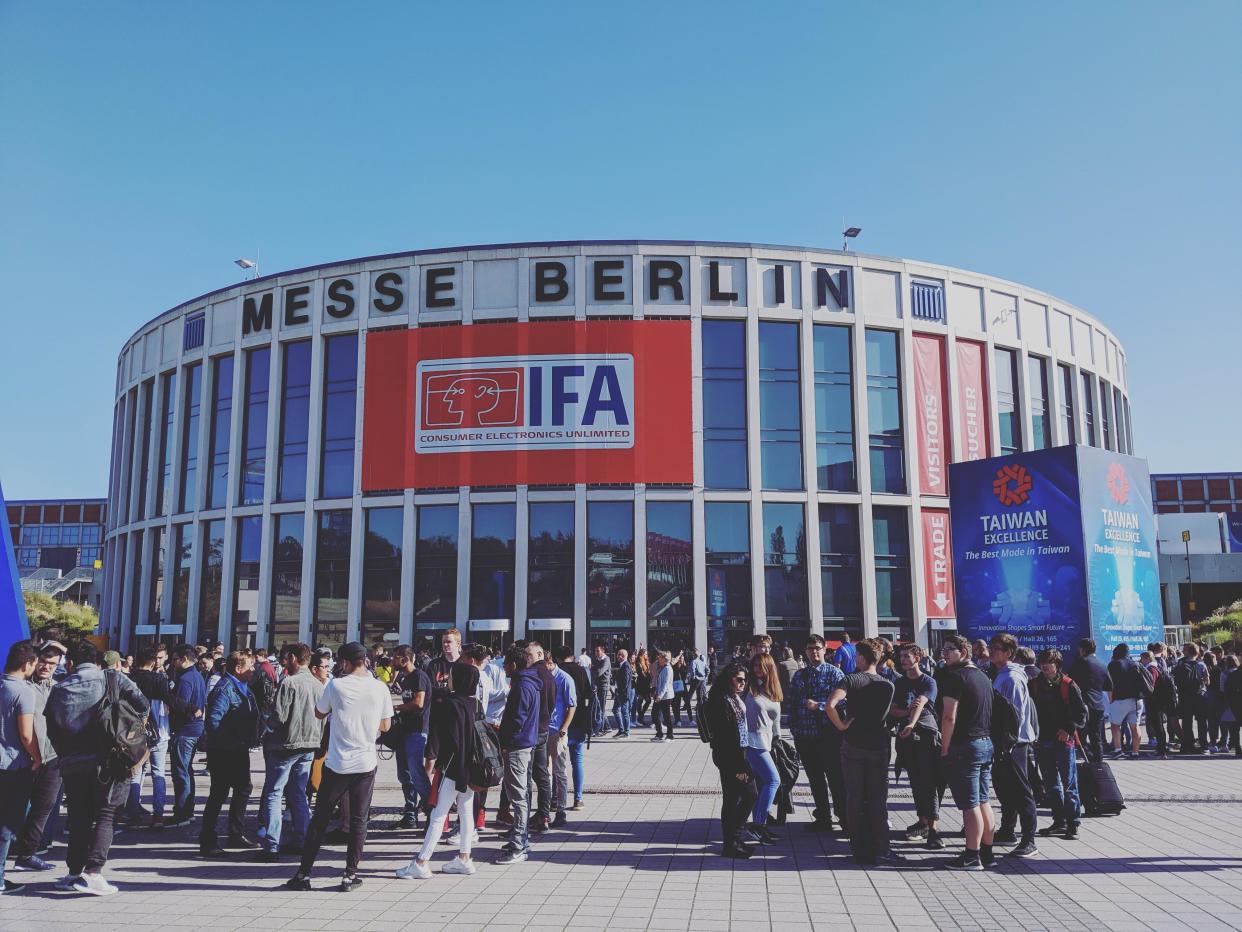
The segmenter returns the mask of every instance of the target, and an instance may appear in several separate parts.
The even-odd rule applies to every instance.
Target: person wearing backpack
[[[993,681],[994,689],[1013,711],[1017,728],[1010,747],[994,746],[993,782],[1001,809],[1000,826],[994,834],[993,845],[1017,845],[1008,854],[1019,858],[1032,857],[1036,852],[1037,808],[1030,773],[1035,767],[1034,749],[1039,733],[1036,710],[1030,696],[1025,668],[1014,661],[1018,646],[1015,638],[1006,632],[992,636],[990,643],[990,659],[995,675]],[[1020,824],[1020,839],[1013,831]]]
[[[111,766],[101,751],[101,739],[106,735],[101,720],[114,712],[132,726],[134,720],[144,723],[150,707],[146,699],[130,679],[116,672],[106,672],[98,665],[99,653],[92,643],[83,639],[69,651],[69,675],[51,689],[45,709],[49,737],[61,763],[62,778],[68,810],[69,840],[66,858],[68,873],[56,882],[56,889],[100,896],[116,893],[118,888],[102,877],[114,833],[114,821],[117,808],[126,801],[131,774]]]
[[[1038,832],[1041,838],[1061,834],[1067,840],[1077,839],[1081,810],[1077,776],[1077,732],[1086,726],[1087,708],[1080,689],[1062,670],[1062,655],[1057,649],[1043,650],[1038,657],[1041,673],[1028,684],[1039,722],[1039,739],[1036,754],[1052,810],[1053,823]]]
[[[459,814],[473,812],[474,788],[470,784],[475,723],[477,719],[479,704],[476,697],[479,681],[479,669],[469,663],[460,660],[450,666],[447,683],[448,696],[432,704],[426,749],[426,767],[429,774],[438,773],[435,791],[437,802],[429,818],[423,843],[417,855],[404,867],[395,871],[398,879],[430,879],[432,875],[429,862],[440,839],[445,822],[454,803]],[[471,854],[476,829],[471,818],[461,818],[458,836],[458,855],[440,869],[446,874],[472,875],[476,871]]]
[[[1183,657],[1173,666],[1173,679],[1178,695],[1178,715],[1180,719],[1181,735],[1180,753],[1184,755],[1196,753],[1195,726],[1197,720],[1199,726],[1198,737],[1201,744],[1206,744],[1206,727],[1205,700],[1208,675],[1207,667],[1199,658],[1200,649],[1195,643],[1188,643],[1183,646]]]

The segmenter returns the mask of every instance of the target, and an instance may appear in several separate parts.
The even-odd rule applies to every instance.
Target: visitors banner
[[[690,321],[626,321],[559,321],[417,328],[369,333],[366,346],[362,487],[364,491],[485,485],[601,483],[691,483],[693,479],[691,401]]]
[[[957,371],[956,375],[957,389],[956,395],[959,423],[961,433],[960,460],[965,461],[983,459],[990,454],[990,414],[988,403],[985,351],[984,344],[957,339],[956,344]]]
[[[949,444],[944,356],[944,338],[935,335],[916,333],[913,337],[913,355],[916,396],[916,423],[921,493],[929,495],[948,495],[947,471]]]
[[[921,513],[924,566],[924,599],[927,618],[956,618],[956,608],[953,595],[953,568],[950,535],[950,516],[948,510],[923,508]]]
[[[12,536],[2,487],[0,487],[0,657],[6,656],[9,648],[15,642],[29,637],[28,623],[23,600],[12,541]]]
[[[1103,654],[1122,641],[1134,645],[1162,639],[1163,627],[1154,543],[1155,532],[1146,467],[1141,460],[1089,447],[1064,447],[958,464],[951,466],[951,524],[958,627],[966,637],[987,639],[999,632],[1008,632],[1033,649],[1056,648],[1071,657],[1079,637],[1094,636]]]

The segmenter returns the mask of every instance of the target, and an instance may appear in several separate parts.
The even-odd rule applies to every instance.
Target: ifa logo
[[[1118,463],[1112,463],[1108,469],[1107,482],[1111,498],[1116,504],[1125,504],[1128,500],[1130,489],[1130,482],[1123,466]]]
[[[420,387],[423,401],[421,429],[438,429],[447,428],[468,429],[501,426],[514,426],[521,423],[524,374],[519,368],[476,368],[445,371],[423,372]]]
[[[1029,498],[1033,485],[1033,480],[1026,468],[1019,464],[1007,464],[999,469],[993,482],[992,491],[1001,504],[1008,507],[1023,505]]]

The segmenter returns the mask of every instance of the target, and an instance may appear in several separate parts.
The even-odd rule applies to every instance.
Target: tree
[[[99,619],[98,614],[92,606],[67,600],[59,601],[44,593],[25,591],[23,595],[30,629],[32,633],[45,626],[52,625],[59,626],[67,637],[79,637],[95,633],[98,627]]]

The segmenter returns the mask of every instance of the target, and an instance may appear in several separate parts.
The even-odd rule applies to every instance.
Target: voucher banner
[[[913,356],[916,393],[916,422],[919,464],[920,488],[924,495],[948,495],[947,468],[949,443],[944,356],[944,338],[935,335],[916,333],[913,337]]]
[[[477,485],[692,482],[691,362],[689,321],[569,321],[431,327],[369,333],[367,337],[362,489],[434,488]]]
[[[923,508],[921,512],[924,562],[924,586],[926,613],[929,618],[956,618],[956,609],[953,592],[953,569],[950,539],[950,519],[948,510]]]
[[[961,461],[971,461],[986,458],[990,453],[990,417],[987,388],[985,350],[984,345],[973,341],[957,340],[956,345],[957,377],[957,404],[961,434]]]

